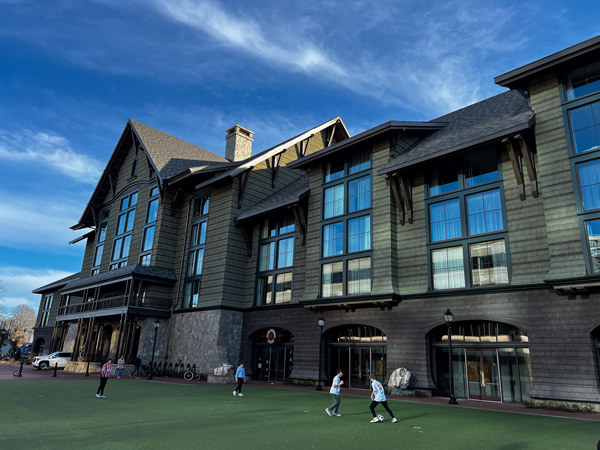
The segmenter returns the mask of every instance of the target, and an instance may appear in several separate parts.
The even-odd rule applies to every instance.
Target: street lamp
[[[325,321],[322,314],[318,320],[318,324],[320,328],[319,352],[318,365],[319,365],[318,376],[319,377],[318,382],[316,389],[318,391],[322,391],[321,378],[321,361],[322,353],[321,355],[322,347],[322,342],[323,326],[325,325]]]
[[[453,313],[448,308],[444,315],[448,330],[449,354],[449,363],[450,385],[450,397],[449,404],[458,404],[458,403],[454,394],[453,366],[452,355],[452,332],[451,328],[454,317]]]
[[[157,333],[160,326],[160,322],[157,320],[154,324],[155,332],[153,348],[152,355],[148,380],[153,380],[152,373],[153,369],[153,365],[155,349],[156,343]]]

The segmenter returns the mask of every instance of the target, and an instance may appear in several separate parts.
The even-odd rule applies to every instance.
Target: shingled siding
[[[306,301],[314,300],[318,297],[319,293],[320,268],[319,264],[320,254],[320,233],[321,201],[322,167],[318,166],[310,169],[309,173],[310,195],[308,200],[307,217],[307,247],[305,251],[305,280],[304,291],[301,300]]]
[[[372,237],[373,260],[372,265],[373,275],[372,294],[393,294],[398,272],[394,269],[397,263],[392,244],[392,227],[391,227],[394,204],[385,177],[372,175],[372,222],[373,226]],[[389,160],[390,143],[386,141],[373,146],[372,157],[372,165],[375,171]]]
[[[510,281],[512,285],[541,283],[548,272],[550,263],[544,213],[544,192],[543,188],[544,180],[538,179],[539,198],[534,198],[531,194],[531,190],[528,182],[525,183],[526,201],[520,201],[517,183],[508,154],[503,151],[502,156],[502,167],[507,228],[509,235],[510,260],[512,267],[512,276]],[[526,174],[524,179],[529,180]]]
[[[427,228],[425,210],[425,193],[424,178],[421,171],[414,171],[410,176],[412,187],[413,223],[411,224],[406,220],[405,225],[401,225],[397,214],[396,224],[398,244],[398,257],[397,255],[400,291],[401,295],[407,295],[426,292],[428,288],[428,273],[427,268],[428,258],[426,234]]]
[[[151,261],[152,266],[171,269],[177,271],[180,269],[176,264],[176,251],[179,239],[179,226],[181,222],[181,209],[185,209],[187,204],[180,204],[174,207],[173,200],[176,189],[171,188],[166,190],[165,194],[159,204],[155,232]],[[185,222],[185,215],[182,220]]]
[[[550,269],[546,277],[552,279],[582,276],[586,274],[584,257],[572,181],[567,144],[567,137],[562,114],[558,81],[554,74],[548,74],[530,82],[531,106],[536,115],[535,133],[538,156],[538,176],[544,191],[543,200],[550,259]]]

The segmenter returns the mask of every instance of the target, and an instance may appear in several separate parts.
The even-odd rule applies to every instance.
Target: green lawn
[[[600,436],[600,422],[475,410],[414,403],[391,401],[390,405],[400,423],[393,424],[387,415],[384,423],[370,423],[369,399],[342,395],[341,417],[328,417],[324,410],[331,403],[329,394],[293,390],[245,386],[244,398],[232,397],[232,386],[206,386],[176,385],[143,381],[110,379],[106,389],[106,399],[95,398],[96,383],[92,380],[78,381],[0,381],[0,449],[173,449],[191,448],[196,449],[285,450],[290,449],[445,449],[595,449]]]

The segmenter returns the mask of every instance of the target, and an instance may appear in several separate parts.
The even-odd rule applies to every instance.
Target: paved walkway
[[[440,397],[420,398],[408,398],[388,397],[388,400],[438,405],[442,407],[455,408],[468,408],[526,414],[557,417],[600,421],[600,413],[574,413],[528,408],[518,403],[499,403],[458,399],[459,405],[449,405],[447,398]],[[7,364],[0,364],[0,381],[7,380],[12,380],[16,382],[22,382],[28,380],[49,380],[53,381],[68,380],[87,380],[96,383],[99,375],[94,373],[87,377],[80,373],[57,371],[57,377],[52,377],[54,370],[41,371],[27,365],[23,365],[22,377],[14,377],[12,372],[19,369],[19,365]],[[291,389],[315,392],[315,387],[288,386],[281,383],[273,383],[262,381],[249,380],[245,385],[245,390],[253,386],[259,386],[283,389]],[[188,382],[182,379],[155,377],[153,381],[173,384],[198,385],[207,385],[207,381],[194,381]],[[370,391],[358,389],[342,389],[342,395],[350,395],[364,397],[370,397]],[[119,382],[149,382],[145,378],[135,379],[124,375]],[[329,388],[324,386],[322,394],[329,396]]]

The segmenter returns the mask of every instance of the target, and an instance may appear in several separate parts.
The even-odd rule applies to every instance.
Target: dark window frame
[[[298,243],[296,236],[296,225],[294,222],[294,230],[278,234],[284,220],[283,216],[277,215],[275,219],[271,217],[265,217],[259,222],[258,229],[258,236],[256,266],[256,271],[253,307],[268,306],[273,306],[287,304],[291,303],[294,290],[294,271],[297,251],[296,247]],[[292,288],[289,302],[283,302],[277,303],[276,300],[277,275],[291,273],[292,277]],[[280,242],[290,238],[294,238],[294,251],[292,265],[280,268],[278,268],[279,250]],[[260,265],[261,257],[260,250],[263,245],[271,244],[275,242],[274,260],[273,269],[260,270]],[[271,303],[262,303],[262,299],[259,299],[259,278],[265,278],[270,276],[274,277],[273,278],[271,289]],[[277,234],[273,236],[261,237],[263,226],[265,219],[275,223]]]
[[[108,225],[110,214],[110,207],[102,209],[100,216],[100,221],[98,227],[98,232],[95,238],[95,246],[92,258],[92,266],[90,274],[91,276],[100,273],[100,269],[102,261],[102,257],[104,256],[104,248],[106,239],[106,235],[108,230]],[[100,257],[100,261],[96,265],[97,254],[99,248],[102,248],[102,253]],[[102,232],[104,226],[105,230],[103,235]]]
[[[369,257],[371,262],[371,292],[373,284],[373,179],[373,155],[372,148],[366,149],[364,148],[344,158],[337,158],[331,161],[339,161],[344,160],[344,176],[328,182],[325,181],[326,163],[322,164],[321,191],[321,199],[319,247],[319,284],[318,295],[320,299],[326,299],[362,296],[371,294],[348,294],[348,261]],[[371,241],[369,250],[361,250],[350,253],[348,251],[348,223],[351,219],[369,216]],[[323,296],[323,265],[342,262],[342,296]],[[353,181],[370,176],[369,207],[349,212],[349,184]],[[323,247],[324,227],[339,222],[343,222],[343,251],[342,255],[323,256]],[[325,218],[325,189],[342,184],[344,185],[344,212],[336,216]],[[369,153],[369,167],[350,174],[351,161],[353,156],[359,154],[365,154]]]
[[[156,236],[156,227],[158,220],[158,213],[160,206],[160,197],[157,185],[153,185],[149,190],[145,219],[145,223],[142,235],[142,240],[140,246],[140,250],[138,258],[138,263],[142,265],[150,265],[152,254],[154,247],[154,243]],[[150,249],[144,249],[146,238],[147,229],[154,227],[152,242]],[[151,204],[156,201],[157,203],[157,216],[152,222],[148,222]],[[150,257],[148,264],[144,264],[145,260]]]
[[[205,251],[207,240],[207,236],[205,236],[205,241],[192,246],[193,240],[193,229],[196,224],[201,229],[202,224],[206,222],[206,231],[208,235],[208,223],[210,212],[210,205],[212,198],[212,191],[205,191],[198,194],[194,195],[192,202],[193,208],[190,220],[190,227],[186,241],[188,245],[186,247],[186,261],[184,267],[184,271],[180,276],[184,278],[183,289],[181,304],[181,310],[194,310],[200,306],[200,296],[202,281],[202,273],[198,275],[188,275],[190,260],[190,255],[194,252],[201,250]],[[191,290],[197,283],[198,299],[197,305],[193,306],[193,294]],[[195,214],[198,201],[200,205],[200,214]],[[190,290],[191,296],[187,298],[188,285],[191,285]],[[204,263],[204,254],[201,262]]]
[[[132,236],[136,221],[135,222],[135,217],[137,214],[137,207],[139,203],[139,189],[136,189],[120,197],[119,202],[119,212],[117,218],[115,230],[115,234],[112,245],[109,266],[109,271],[122,267],[127,266],[130,252],[131,252]],[[123,243],[126,237],[130,237],[129,249],[126,256],[123,256]],[[118,258],[114,258],[115,243],[119,240],[121,240],[120,254]],[[125,217],[126,220],[124,230],[121,234],[118,234],[119,228],[119,222],[121,217]],[[129,230],[127,230],[128,218],[129,213],[133,211],[133,224]],[[121,210],[121,204],[125,198],[128,198],[128,206]],[[131,205],[131,197],[136,193],[136,201],[135,205]]]

